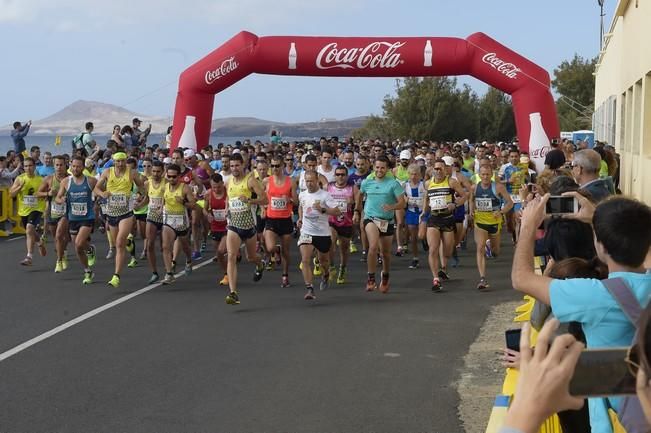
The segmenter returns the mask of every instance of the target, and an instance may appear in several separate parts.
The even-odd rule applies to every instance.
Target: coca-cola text
[[[390,42],[378,41],[371,43],[364,47],[348,48],[339,48],[336,42],[324,46],[319,53],[316,60],[316,66],[320,69],[330,69],[334,68],[349,69],[384,68],[394,68],[403,62],[400,58],[399,48],[403,46],[406,42]]]
[[[482,61],[488,64],[499,72],[511,79],[517,78],[517,73],[522,70],[512,63],[506,62],[498,57],[497,58],[496,53],[488,53],[482,57]]]
[[[238,68],[239,64],[235,61],[235,57],[233,56],[223,61],[219,67],[213,70],[207,71],[205,75],[205,82],[209,85],[231,72]]]
[[[551,150],[551,146],[543,146],[543,147],[531,149],[530,154],[531,159],[536,159],[541,158],[539,159],[544,159],[549,151]]]

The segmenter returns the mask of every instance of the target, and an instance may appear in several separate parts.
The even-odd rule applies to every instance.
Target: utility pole
[[[600,52],[603,48],[603,44],[604,26],[604,13],[603,9],[604,3],[605,0],[597,0],[598,3],[600,7]]]

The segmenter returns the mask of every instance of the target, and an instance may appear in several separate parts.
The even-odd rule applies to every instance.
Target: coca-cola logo
[[[319,53],[316,60],[316,66],[320,69],[330,69],[334,68],[349,69],[384,68],[393,68],[404,62],[400,57],[398,49],[405,45],[405,42],[392,42],[377,41],[369,44],[364,47],[348,48],[338,48],[338,43],[334,42],[323,47]]]
[[[542,147],[533,149],[530,151],[530,155],[531,159],[542,159],[546,157],[547,153],[551,150],[551,146],[544,146]]]
[[[488,53],[482,57],[482,61],[488,64],[499,72],[511,79],[517,78],[517,73],[522,70],[512,63],[505,61],[496,56],[496,53]]]
[[[231,72],[238,68],[239,64],[235,61],[235,57],[233,56],[222,62],[220,66],[213,70],[207,71],[205,75],[205,82],[209,85]]]

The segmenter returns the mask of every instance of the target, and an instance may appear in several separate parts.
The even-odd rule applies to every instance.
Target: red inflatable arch
[[[526,150],[531,148],[532,158],[543,156],[549,143],[547,137],[559,137],[559,126],[548,73],[542,68],[482,33],[476,33],[465,39],[441,37],[330,37],[276,36],[260,37],[248,32],[241,32],[227,42],[187,69],[180,76],[174,118],[172,146],[196,146],[200,149],[208,144],[215,95],[252,73],[283,75],[347,77],[387,77],[471,75],[512,96],[517,132],[521,147]],[[193,116],[196,120],[193,132],[185,129],[187,116]],[[539,116],[531,113],[540,113],[541,122],[537,120]]]

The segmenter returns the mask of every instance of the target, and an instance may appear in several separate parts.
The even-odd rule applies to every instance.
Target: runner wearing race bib
[[[336,205],[340,210],[341,214],[329,216],[329,221],[332,237],[332,246],[330,250],[330,256],[331,270],[333,268],[337,243],[339,240],[339,248],[340,264],[337,276],[337,284],[344,284],[345,282],[347,268],[350,251],[350,244],[353,232],[353,211],[359,190],[356,186],[348,183],[348,169],[344,166],[338,166],[335,170],[335,182],[329,184],[327,189]]]
[[[138,263],[136,257],[136,241],[135,236],[138,232],[144,241],[143,250],[141,253],[141,259],[145,258],[147,245],[146,238],[147,195],[146,194],[146,188],[141,192],[134,182],[132,185],[129,208],[133,209],[134,219],[134,228],[127,238],[127,244],[126,248],[130,255],[130,259],[127,265],[130,268],[135,268]],[[133,157],[127,158],[127,165],[128,169],[135,173],[138,178],[145,184],[147,178],[138,172],[138,160]]]
[[[416,269],[419,267],[418,246],[418,240],[424,240],[426,236],[426,231],[428,215],[423,214],[427,198],[427,191],[422,180],[422,172],[420,168],[417,164],[413,164],[408,167],[409,178],[404,187],[407,200],[407,208],[405,218],[410,237],[412,256],[412,260],[409,269]]]
[[[188,185],[180,181],[181,168],[175,164],[170,164],[166,170],[166,182],[164,187],[163,200],[163,224],[162,233],[163,255],[166,271],[166,275],[162,284],[170,284],[174,282],[175,278],[173,269],[174,267],[174,254],[173,256],[174,243],[178,240],[182,249],[186,256],[185,275],[190,275],[192,271],[192,255],[188,238],[189,224],[189,219],[187,209],[193,209],[195,202],[194,195],[192,194]]]
[[[117,152],[112,157],[114,166],[102,172],[101,176],[94,189],[94,194],[107,200],[106,215],[111,235],[115,243],[116,250],[115,259],[115,269],[114,274],[108,284],[116,288],[120,286],[120,274],[125,264],[127,240],[132,231],[134,223],[131,198],[132,184],[136,184],[141,194],[145,194],[144,185],[140,177],[136,171],[128,168],[126,163],[127,155],[123,152]]]
[[[370,162],[367,156],[363,155],[358,155],[355,162],[356,169],[354,173],[349,176],[349,184],[356,186],[359,191],[359,189],[363,180],[364,180],[370,175]],[[354,239],[359,236],[362,246],[362,254],[361,261],[366,262],[368,246],[368,243],[365,231],[362,225],[364,219],[363,210],[364,205],[363,201],[360,210],[360,223],[353,224],[353,238],[351,241],[350,252],[353,253],[358,252],[354,242]]]
[[[454,213],[455,227],[456,225],[454,245],[452,251],[453,267],[457,267],[459,264],[459,259],[457,254],[457,250],[461,245],[465,241],[468,223],[467,220],[466,205],[462,204],[455,209]],[[469,195],[473,186],[470,182],[468,177],[465,176],[461,170],[462,164],[462,157],[451,157],[450,161],[453,165],[446,167],[449,171],[450,177],[458,181],[465,192]],[[457,194],[455,194],[455,199],[459,198]]]
[[[95,260],[95,247],[90,244],[90,237],[93,231],[95,222],[95,215],[93,199],[93,191],[97,183],[97,179],[93,177],[88,177],[83,174],[85,167],[85,159],[76,155],[71,162],[71,175],[62,181],[60,189],[55,199],[57,203],[66,205],[69,231],[73,238],[76,253],[84,271],[83,285],[92,283],[94,275],[91,269]]]
[[[476,258],[480,279],[477,289],[482,290],[489,287],[486,278],[486,251],[492,250],[491,256],[496,257],[500,251],[500,233],[503,216],[511,210],[513,203],[503,184],[491,182],[492,170],[491,165],[483,164],[479,169],[480,183],[476,185],[470,200],[471,215],[473,215],[475,228]],[[501,200],[506,204],[501,209]],[[487,246],[490,241],[490,247]]]
[[[432,168],[433,175],[429,183],[427,192],[428,196],[425,209],[431,213],[427,224],[428,260],[433,277],[432,291],[440,292],[442,288],[440,280],[448,280],[447,267],[447,262],[452,253],[454,246],[454,235],[455,225],[453,213],[456,207],[464,203],[467,195],[458,181],[446,175],[446,164],[444,160],[437,158]],[[439,254],[441,245],[443,249],[440,257]],[[455,199],[455,191],[459,198]]]
[[[231,177],[227,185],[228,206],[227,245],[228,256],[227,269],[229,288],[229,293],[226,297],[226,303],[230,305],[236,305],[240,303],[237,287],[237,256],[242,242],[246,245],[248,261],[254,262],[256,266],[253,279],[257,283],[263,276],[264,266],[256,250],[256,221],[253,205],[267,205],[267,197],[261,184],[250,174],[244,174],[244,159],[240,153],[236,153],[230,158]],[[251,198],[254,192],[258,198]]]
[[[28,266],[32,266],[33,252],[37,237],[37,229],[40,224],[41,220],[46,204],[44,199],[38,197],[36,193],[44,179],[35,174],[35,163],[34,159],[30,157],[26,157],[23,162],[24,173],[17,176],[10,190],[11,197],[16,199],[18,206],[18,214],[21,218],[21,222],[26,231],[26,247],[27,253],[25,258],[21,261],[21,265]],[[45,255],[43,250],[41,255]]]
[[[156,160],[152,162],[151,175],[147,180],[146,184],[147,192],[147,205],[146,228],[147,254],[147,258],[152,274],[148,283],[152,284],[158,281],[160,277],[158,272],[156,254],[156,240],[162,231],[163,221],[163,216],[165,179],[163,178],[164,166],[161,161]]]
[[[55,199],[60,189],[61,182],[68,177],[65,159],[61,156],[56,156],[53,158],[55,173],[46,177],[40,186],[37,195],[47,200],[46,211],[46,215],[47,231],[49,231],[55,241],[56,260],[55,273],[59,273],[67,269],[68,265],[66,255],[66,247],[70,236],[68,232],[68,222],[65,217],[67,212],[65,201],[59,204]]]
[[[210,185],[211,187],[207,194],[206,205],[204,212],[205,216],[210,223],[210,235],[213,240],[217,259],[224,273],[223,278],[219,281],[219,285],[224,286],[228,285],[227,263],[226,256],[227,212],[227,199],[225,187],[222,176],[218,173],[214,173],[211,177]]]
[[[293,204],[296,199],[296,188],[293,181],[283,173],[282,155],[275,155],[271,161],[271,167],[272,175],[264,179],[263,184],[267,195],[266,218],[264,236],[266,249],[269,254],[275,253],[279,240],[280,242],[280,253],[282,257],[282,268],[281,287],[289,287],[289,261],[290,257],[289,250],[294,229],[293,218]]]
[[[397,225],[396,230],[396,239],[397,247],[396,256],[402,256],[405,250],[407,250],[407,234],[405,231],[405,217],[406,209],[397,209],[395,213]],[[411,161],[411,152],[408,150],[402,150],[399,155],[400,161],[393,170],[395,178],[403,188],[409,179],[408,167]]]
[[[330,215],[336,216],[340,214],[340,210],[328,192],[319,188],[318,172],[312,171],[306,171],[305,178],[307,189],[299,194],[299,214],[298,225],[301,231],[298,242],[303,265],[301,269],[306,287],[306,293],[303,299],[310,300],[315,299],[313,284],[313,274],[310,262],[313,254],[316,250],[319,262],[324,270],[319,289],[324,290],[328,287],[329,277],[329,253],[332,243],[331,234],[328,219]]]
[[[502,167],[500,171],[500,180],[504,183],[514,205],[512,209],[506,214],[507,230],[511,233],[514,244],[517,242],[517,235],[519,218],[517,212],[522,209],[522,200],[520,197],[520,190],[525,183],[526,172],[520,168],[520,151],[514,146],[509,152],[509,162]]]

